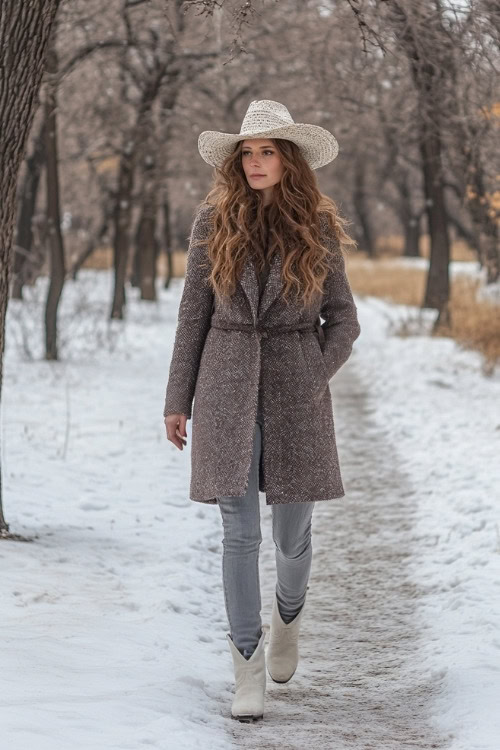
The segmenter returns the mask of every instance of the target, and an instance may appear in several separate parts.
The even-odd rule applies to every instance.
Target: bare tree
[[[9,293],[17,178],[35,111],[37,97],[43,73],[48,42],[58,7],[58,0],[25,0],[21,3],[16,0],[2,0],[0,7],[0,118],[0,131],[2,135],[0,146],[0,190],[2,197],[0,205],[0,390],[2,384],[3,366],[3,355],[5,344],[5,322]],[[0,468],[0,533],[2,537],[12,536],[2,510],[2,489]]]
[[[439,7],[428,2],[415,4],[401,3],[396,0],[388,0],[387,4],[390,10],[388,16],[393,27],[398,41],[408,58],[419,105],[417,126],[422,165],[431,250],[428,278],[423,306],[438,309],[436,325],[442,323],[449,324],[449,313],[448,306],[450,290],[449,277],[450,243],[445,202],[445,177],[442,158],[443,148],[442,126],[443,114],[443,100],[447,99],[446,81],[449,74],[450,40],[444,31]]]
[[[448,184],[447,166],[458,164],[457,155],[463,154],[457,172],[457,185],[461,186],[461,197],[469,209],[480,255],[488,269],[489,279],[497,278],[500,266],[498,244],[498,220],[490,204],[484,178],[486,161],[480,151],[483,145],[488,117],[484,117],[479,128],[477,111],[484,112],[484,103],[472,97],[468,102],[472,80],[465,84],[466,94],[461,97],[461,109],[458,105],[464,80],[462,69],[469,70],[471,55],[475,55],[475,62],[487,61],[488,73],[475,64],[473,76],[494,77],[495,63],[489,60],[483,37],[490,38],[498,34],[498,25],[491,25],[492,4],[487,0],[472,8],[462,8],[462,17],[458,20],[448,18],[458,11],[456,7],[446,15],[441,0],[427,0],[417,3],[406,0],[374,0],[363,5],[347,0],[356,17],[365,50],[371,42],[385,53],[389,52],[388,29],[407,58],[418,105],[416,119],[425,195],[425,208],[430,237],[431,253],[424,305],[439,310],[435,325],[450,323],[448,306],[450,243],[448,231],[449,212],[445,200]],[[490,24],[483,35],[476,30],[485,26],[481,16],[481,6]]]
[[[130,242],[135,174],[141,155],[153,137],[154,112],[161,94],[163,96],[162,105],[171,112],[184,86],[210,65],[217,54],[209,50],[197,52],[183,49],[180,43],[187,28],[181,3],[173,3],[168,10],[169,17],[168,30],[159,34],[156,19],[143,28],[133,24],[130,15],[130,8],[143,4],[127,1],[122,8],[122,18],[126,32],[127,44],[123,51],[121,63],[123,99],[134,107],[133,121],[130,128],[124,132],[119,165],[114,216],[114,238],[113,242],[115,281],[111,312],[111,318],[123,318],[125,301],[125,288]],[[158,207],[155,199],[155,206],[148,207],[149,222],[154,210],[156,224],[156,214]],[[149,240],[144,249],[150,256],[154,242]],[[132,97],[127,94],[133,87],[137,93]],[[150,189],[147,199],[151,202],[153,194]],[[144,158],[143,164],[148,164],[148,158]],[[167,130],[164,141],[169,140]],[[144,200],[141,206],[144,212]]]
[[[130,240],[130,233],[132,214],[132,192],[134,184],[134,174],[139,146],[145,122],[150,115],[151,109],[158,93],[159,88],[166,71],[165,65],[155,70],[142,92],[134,126],[126,138],[120,160],[117,191],[114,212],[114,226],[115,230],[113,246],[114,254],[115,282],[111,313],[112,318],[123,318],[123,309],[126,301],[125,294],[125,286]]]
[[[61,229],[57,134],[57,75],[58,59],[55,44],[56,23],[54,24],[47,56],[47,80],[44,105],[45,123],[47,222],[48,237],[50,253],[50,279],[45,308],[45,336],[46,360],[58,360],[57,341],[57,311],[65,280],[65,258],[64,247]]]

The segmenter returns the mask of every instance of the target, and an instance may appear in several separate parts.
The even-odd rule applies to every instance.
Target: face
[[[249,185],[254,189],[263,191],[264,195],[264,202],[267,203],[272,199],[273,186],[279,182],[283,173],[283,166],[277,149],[273,144],[271,140],[265,139],[245,139],[242,144],[242,165]]]

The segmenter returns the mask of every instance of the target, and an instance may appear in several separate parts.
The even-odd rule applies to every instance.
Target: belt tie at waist
[[[282,333],[286,333],[301,330],[318,331],[321,339],[323,335],[323,330],[319,321],[315,325],[308,322],[277,326],[271,326],[267,327],[259,325],[255,326],[251,323],[237,323],[228,321],[226,322],[220,322],[216,323],[212,322],[211,327],[225,330],[254,331],[261,337],[266,338],[270,335]]]

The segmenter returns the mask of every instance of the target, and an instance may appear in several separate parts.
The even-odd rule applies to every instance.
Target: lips
[[[259,174],[252,174],[249,176],[254,177],[262,177],[267,175]]]

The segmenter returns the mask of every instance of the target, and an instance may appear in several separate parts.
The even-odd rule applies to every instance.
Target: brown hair
[[[264,260],[267,214],[269,226],[268,253],[280,252],[282,261],[283,293],[286,299],[293,290],[305,306],[321,291],[328,272],[329,260],[335,253],[320,242],[320,213],[324,213],[336,239],[335,245],[337,252],[342,251],[342,245],[357,245],[344,229],[347,220],[340,217],[335,202],[320,192],[315,174],[303,157],[296,143],[283,139],[270,139],[279,152],[283,167],[282,179],[274,187],[273,201],[265,211],[261,192],[250,187],[243,169],[241,155],[243,140],[238,141],[234,150],[221,167],[215,167],[215,182],[203,203],[215,206],[212,229],[206,241],[208,254],[212,266],[210,282],[217,296],[232,295],[246,259],[250,253],[258,269],[263,268]]]

